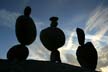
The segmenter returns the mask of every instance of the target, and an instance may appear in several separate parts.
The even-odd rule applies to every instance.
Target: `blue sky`
[[[6,53],[9,49],[10,48],[15,45],[19,43],[18,42],[15,35],[15,24],[17,17],[23,14],[23,10],[25,7],[26,6],[31,6],[32,10],[31,16],[33,19],[36,25],[38,34],[36,40],[29,46],[28,47],[30,51],[30,53],[28,59],[45,60],[49,60],[50,52],[51,51],[46,50],[39,40],[39,34],[41,30],[49,26],[50,24],[49,18],[52,16],[58,16],[59,18],[59,23],[58,27],[62,29],[64,32],[66,36],[66,41],[65,45],[61,48],[59,49],[61,53],[61,57],[63,62],[75,65],[79,65],[76,59],[76,57],[75,53],[78,46],[75,29],[78,27],[83,28],[86,34],[86,42],[88,41],[92,41],[96,48],[98,52],[99,56],[98,64],[97,69],[99,69],[103,71],[103,72],[107,72],[108,70],[108,41],[107,43],[108,39],[108,0],[8,0],[10,1],[5,0],[1,0],[0,3],[0,58],[6,59]]]

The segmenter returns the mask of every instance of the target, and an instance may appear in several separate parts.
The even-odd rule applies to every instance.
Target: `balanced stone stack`
[[[50,19],[51,23],[50,27],[43,29],[40,34],[40,39],[42,43],[45,47],[46,48],[51,51],[51,55],[50,58],[52,62],[57,62],[58,63],[59,62],[60,64],[61,60],[60,58],[60,54],[58,50],[58,49],[64,45],[65,43],[65,37],[64,33],[61,29],[57,27],[58,24],[57,19],[58,21],[58,17],[51,17]]]
[[[19,44],[16,45],[11,48],[10,49],[7,54],[7,57],[9,61],[13,62],[17,62],[21,61],[26,60],[27,56],[28,58],[29,52],[29,51],[27,47],[26,46],[31,44],[35,39],[37,34],[36,27],[34,22],[30,16],[31,12],[31,8],[28,6],[27,6],[24,11],[24,15],[22,15],[17,18],[15,27],[17,40],[19,41]]]

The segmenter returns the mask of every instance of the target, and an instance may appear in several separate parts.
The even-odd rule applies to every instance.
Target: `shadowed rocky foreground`
[[[85,71],[80,67],[67,64],[63,63],[56,63],[48,61],[43,61],[31,60],[27,60],[17,63],[11,63],[7,60],[0,59],[0,72],[92,72],[90,71]],[[97,71],[96,71],[94,72],[99,72]]]

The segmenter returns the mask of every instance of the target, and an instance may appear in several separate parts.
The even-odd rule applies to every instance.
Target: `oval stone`
[[[33,22],[32,18],[28,17],[30,16],[25,16],[23,15],[17,18],[19,19],[16,20],[16,24],[15,29],[16,27],[16,33],[17,39],[20,43],[24,45],[28,45],[32,43],[35,39],[37,34],[35,23]]]
[[[61,47],[65,44],[65,37],[64,33],[61,29],[54,27],[49,27],[41,31],[40,35],[40,39],[42,43],[47,49],[52,51],[57,49]]]
[[[7,57],[9,61],[16,61],[14,60],[19,61],[26,60],[27,56],[28,58],[29,52],[29,51],[27,47],[22,45],[16,45],[11,48],[10,49],[7,54]]]

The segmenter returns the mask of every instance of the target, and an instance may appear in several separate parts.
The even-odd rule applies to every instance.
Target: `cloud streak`
[[[34,42],[36,43],[34,43],[28,47],[30,52],[28,53],[30,53],[28,59],[42,60],[49,60],[50,59],[49,56],[50,58],[49,54],[50,56],[50,51],[46,50],[41,44]]]
[[[108,8],[99,7],[94,11],[93,15],[90,17],[90,19],[87,21],[86,28],[85,28],[85,31],[87,33],[95,29],[97,29],[97,31],[95,32],[95,35],[92,37],[92,40],[94,43],[98,43],[96,41],[102,41],[102,40],[104,41],[107,42],[108,45],[108,42],[106,41],[107,39],[105,40],[105,37],[107,37],[105,35],[108,30]],[[104,40],[103,39],[104,39]]]
[[[93,11],[92,16],[90,16],[90,18],[87,22],[86,26],[85,31],[88,35],[90,39],[93,43],[98,51],[99,58],[98,61],[98,66],[97,64],[98,68],[99,70],[100,68],[103,72],[107,72],[108,71],[107,66],[108,68],[108,60],[107,62],[108,58],[108,46],[107,47],[106,45],[108,45],[108,36],[107,37],[108,33],[107,35],[108,27],[108,7],[103,8],[105,7],[102,6],[99,6],[98,8]],[[88,33],[94,30],[95,28],[96,30],[95,34],[94,32],[95,35],[91,35]],[[106,43],[107,44],[105,45],[105,43],[103,46],[102,42]]]
[[[0,25],[1,25],[12,28],[16,25],[15,24],[17,18],[20,14],[15,12],[11,12],[4,9],[0,10]]]

